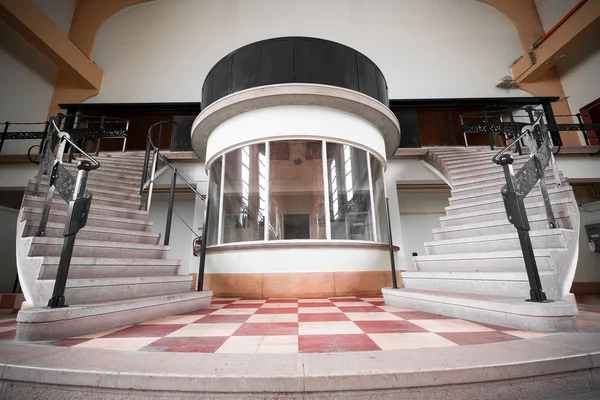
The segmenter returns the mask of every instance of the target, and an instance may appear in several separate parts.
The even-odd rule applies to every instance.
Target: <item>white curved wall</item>
[[[354,115],[343,111],[317,106],[288,105],[259,109],[243,113],[226,120],[214,129],[208,138],[206,154],[206,164],[208,168],[215,157],[223,153],[247,143],[254,143],[258,141],[292,139],[299,139],[330,140],[353,145],[369,151],[375,155],[386,165],[385,144],[382,136],[375,126],[363,119]]]
[[[501,90],[495,87],[502,77],[510,74],[509,65],[523,53],[514,27],[504,16],[491,7],[474,0],[309,0],[302,1],[282,0],[176,0],[156,0],[129,8],[109,19],[98,32],[92,58],[104,72],[102,92],[89,102],[200,102],[203,79],[215,63],[229,52],[249,43],[273,37],[297,35],[323,38],[347,45],[365,54],[380,67],[387,80],[391,98],[416,98],[528,96],[525,92]]]

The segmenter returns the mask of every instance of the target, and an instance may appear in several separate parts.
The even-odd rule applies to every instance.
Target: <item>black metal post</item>
[[[488,135],[490,145],[490,149],[493,150],[494,150],[494,142],[493,135],[490,128],[488,113],[487,111],[484,111],[484,117],[486,126],[486,130]]]
[[[397,280],[395,263],[395,259],[393,251],[393,243],[391,226],[391,222],[389,208],[389,198],[386,197],[386,207],[387,221],[388,237],[391,267],[392,273],[392,278],[393,288],[396,289],[398,288],[397,284]]]
[[[147,178],[147,172],[149,160],[150,146],[150,141],[148,140],[147,142],[145,154],[144,162],[141,181],[140,188],[140,195],[143,195],[144,185]]]
[[[105,121],[106,117],[102,115],[101,119],[101,123],[100,127],[101,133],[100,137],[97,138],[97,141],[95,153],[96,157],[99,154],[101,142],[102,137],[104,133]]]
[[[18,287],[20,282],[19,281],[18,273],[17,272],[13,286],[12,293],[18,293],[17,291],[17,287]]]
[[[512,111],[509,111],[509,116],[512,129],[513,133],[513,138],[515,139],[519,136],[520,132],[518,132],[518,128],[514,120],[514,115],[513,117]],[[516,144],[516,149],[519,155],[523,155],[522,151],[521,140],[518,140]]]
[[[202,234],[202,240],[200,258],[199,264],[198,283],[198,291],[202,291],[203,287],[205,267],[205,260],[207,244],[208,236],[208,227],[210,216],[210,201],[207,197],[206,202],[206,214]]]
[[[0,140],[0,153],[2,150],[3,146],[6,136],[8,129],[10,125],[10,122],[5,122],[5,126]]]
[[[48,119],[45,124],[44,132],[41,140],[41,144],[39,150],[39,154],[43,154],[43,149],[45,141],[47,137],[50,126],[50,122]],[[43,156],[42,157],[43,159]]]
[[[159,129],[158,140],[156,144],[155,144],[157,149],[160,149],[161,147],[162,133],[163,129],[163,125],[162,121],[159,125]]]
[[[528,220],[523,196],[519,193],[516,185],[514,172],[512,168],[512,164],[514,160],[512,156],[508,154],[503,154],[497,163],[503,166],[505,177],[507,184],[501,191],[508,219],[514,225],[517,230],[530,287],[530,301],[537,302],[543,302],[547,300],[542,288],[541,282],[529,234],[530,226]]]
[[[72,256],[76,237],[79,230],[85,226],[89,212],[91,200],[91,196],[85,198],[85,190],[89,171],[92,169],[92,164],[86,160],[79,162],[78,167],[79,171],[73,196],[73,200],[69,204],[67,219],[63,233],[64,239],[63,245],[54,287],[53,294],[48,303],[48,307],[53,308],[66,307],[64,295]]]
[[[550,101],[542,101],[542,106],[547,124],[553,126],[557,125],[553,110]],[[550,131],[553,142],[553,145],[561,146],[563,145],[562,140],[560,136],[560,132],[556,130],[552,130],[554,131]]]
[[[176,184],[177,176],[177,169],[173,169],[172,179],[171,184],[168,209],[166,224],[165,232],[164,245],[169,245],[171,227],[173,210],[174,204],[174,200]]]
[[[585,132],[583,121],[580,113],[577,113],[576,115],[577,117],[580,129],[583,134],[586,145],[589,146],[590,144],[588,136],[586,130]],[[1,150],[1,145],[0,148]]]

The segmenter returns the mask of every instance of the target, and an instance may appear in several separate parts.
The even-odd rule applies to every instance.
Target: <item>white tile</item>
[[[299,299],[298,302],[301,303],[330,303],[332,302],[328,299]]]
[[[298,308],[298,303],[265,303],[261,305],[261,308]]]
[[[240,298],[213,298],[212,301],[233,301],[240,300]]]
[[[468,321],[449,319],[443,319],[439,320],[411,320],[412,323],[432,332],[489,332],[495,330]]]
[[[74,337],[70,338],[73,339],[90,339],[99,338],[101,337],[109,334],[129,327],[133,325],[126,325],[128,326],[124,326],[94,333],[87,334]]]
[[[335,307],[299,307],[298,312],[303,314],[310,313],[342,313],[342,312],[339,308]]]
[[[277,314],[254,314],[245,322],[250,323],[267,323],[272,322],[274,317]]]
[[[267,335],[262,339],[261,345],[298,345],[298,335],[272,335],[274,336]]]
[[[328,299],[332,301],[335,301],[337,299],[359,299],[355,296],[338,296],[334,297],[329,297]]]
[[[440,342],[445,343],[447,342],[454,343],[441,336],[434,333],[428,332],[417,332],[415,333],[402,333],[404,340],[408,340],[418,344],[430,343],[435,342]]]
[[[212,315],[244,315],[253,314],[259,309],[257,308],[230,308],[226,309],[220,309],[210,314]]]
[[[293,345],[267,345],[261,344],[256,352],[257,353],[280,353],[295,354],[299,352],[297,344]]]
[[[161,338],[159,337],[144,337],[140,338],[100,338],[94,339],[78,344],[72,347],[113,350],[130,351],[136,351]]]
[[[198,337],[203,336],[203,334],[216,324],[190,324],[179,329],[166,335],[166,337]]]
[[[261,344],[264,340],[264,336],[231,336],[222,344],[232,346],[257,346]]]
[[[350,320],[355,321],[395,321],[402,320],[402,318],[394,315],[388,312],[374,312],[370,313],[366,312],[360,312],[356,313],[346,312],[345,314]]]
[[[190,315],[175,315],[171,316],[141,323],[140,325],[166,324],[186,324],[184,325],[190,324],[200,319],[200,316]]]
[[[232,303],[235,304],[262,304],[266,302],[266,300],[262,300],[259,299],[255,300],[238,300]]]
[[[300,322],[298,331],[299,335],[314,335],[331,334],[330,330],[326,322]]]
[[[200,336],[230,336],[243,324],[239,323],[217,323],[212,325],[207,331],[203,332]]]
[[[363,307],[368,307],[372,305],[362,301],[359,302],[333,302],[333,304],[337,307],[358,307],[362,306]]]
[[[519,337],[523,339],[531,339],[549,336],[554,335],[551,333],[534,332],[524,331],[503,331],[503,333]]]
[[[379,305],[376,307],[378,307],[385,311],[392,312],[407,312],[414,311],[416,310],[410,309],[402,308],[394,306],[384,305]]]
[[[326,322],[331,334],[362,334],[364,333],[357,325],[352,322],[348,321],[330,321]]]
[[[272,322],[298,322],[298,314],[274,314],[274,318],[273,318]]]
[[[249,345],[247,346],[229,345],[224,344],[218,348],[214,353],[224,353],[235,354],[248,353],[252,354],[257,352],[259,345]]]

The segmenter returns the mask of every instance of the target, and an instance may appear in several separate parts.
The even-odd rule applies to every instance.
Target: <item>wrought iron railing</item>
[[[48,303],[49,307],[54,308],[65,307],[65,301],[64,294],[77,232],[86,226],[92,199],[92,194],[86,188],[88,173],[100,167],[100,163],[84,151],[73,141],[68,133],[60,129],[57,121],[61,117],[50,117],[50,133],[46,138],[43,145],[43,151],[34,191],[37,195],[43,174],[48,176],[48,187],[40,221],[37,232],[37,236],[45,236],[55,191],[69,204],[67,216],[63,233],[64,240],[54,287],[53,294]],[[78,174],[75,179],[62,165],[64,151],[67,144],[81,153],[86,159],[81,161],[77,164]],[[56,154],[53,152],[56,147]]]
[[[560,176],[556,167],[552,151],[553,145],[552,139],[544,123],[542,111],[529,109],[527,113],[530,120],[530,124],[523,126],[520,134],[515,133],[514,141],[493,157],[492,161],[503,167],[506,183],[501,190],[503,200],[509,222],[514,225],[517,231],[530,287],[530,301],[539,302],[548,301],[543,291],[529,233],[530,227],[524,202],[526,197],[535,186],[539,185],[546,213],[549,228],[559,228],[553,211],[545,181],[545,171],[548,165],[552,166],[556,186],[561,186]],[[514,145],[527,138],[527,144],[531,151],[529,159],[520,170],[515,173],[513,167],[514,158],[508,151]]]
[[[160,151],[159,145],[162,138],[162,129],[164,124],[174,124],[175,128],[178,125],[173,121],[161,121],[152,125],[148,131],[147,142],[142,177],[140,185],[140,195],[142,195],[147,188],[147,197],[145,205],[145,210],[149,212],[152,201],[155,182],[158,176],[168,170],[171,170],[171,179],[164,239],[164,245],[169,245],[177,182],[179,180],[192,191],[195,196],[205,203],[205,211],[204,222],[201,237],[194,230],[190,228],[182,217],[175,211],[178,216],[195,236],[201,240],[201,244],[198,277],[198,292],[203,290],[204,282],[205,262],[211,202],[205,195],[200,194],[178,171],[177,169]],[[153,135],[156,127],[159,127],[157,146],[153,140]],[[157,171],[159,161],[164,165]]]

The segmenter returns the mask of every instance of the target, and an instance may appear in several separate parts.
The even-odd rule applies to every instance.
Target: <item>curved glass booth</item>
[[[394,153],[400,138],[398,122],[387,106],[387,87],[382,73],[373,62],[359,52],[337,43],[318,39],[293,37],[272,39],[251,44],[235,51],[221,60],[208,74],[202,91],[202,111],[192,127],[192,144],[197,155],[206,160],[205,167],[208,177],[209,223],[204,229],[207,243],[206,284],[216,295],[257,298],[335,296],[377,293],[391,281],[384,172],[387,166],[386,157]]]

